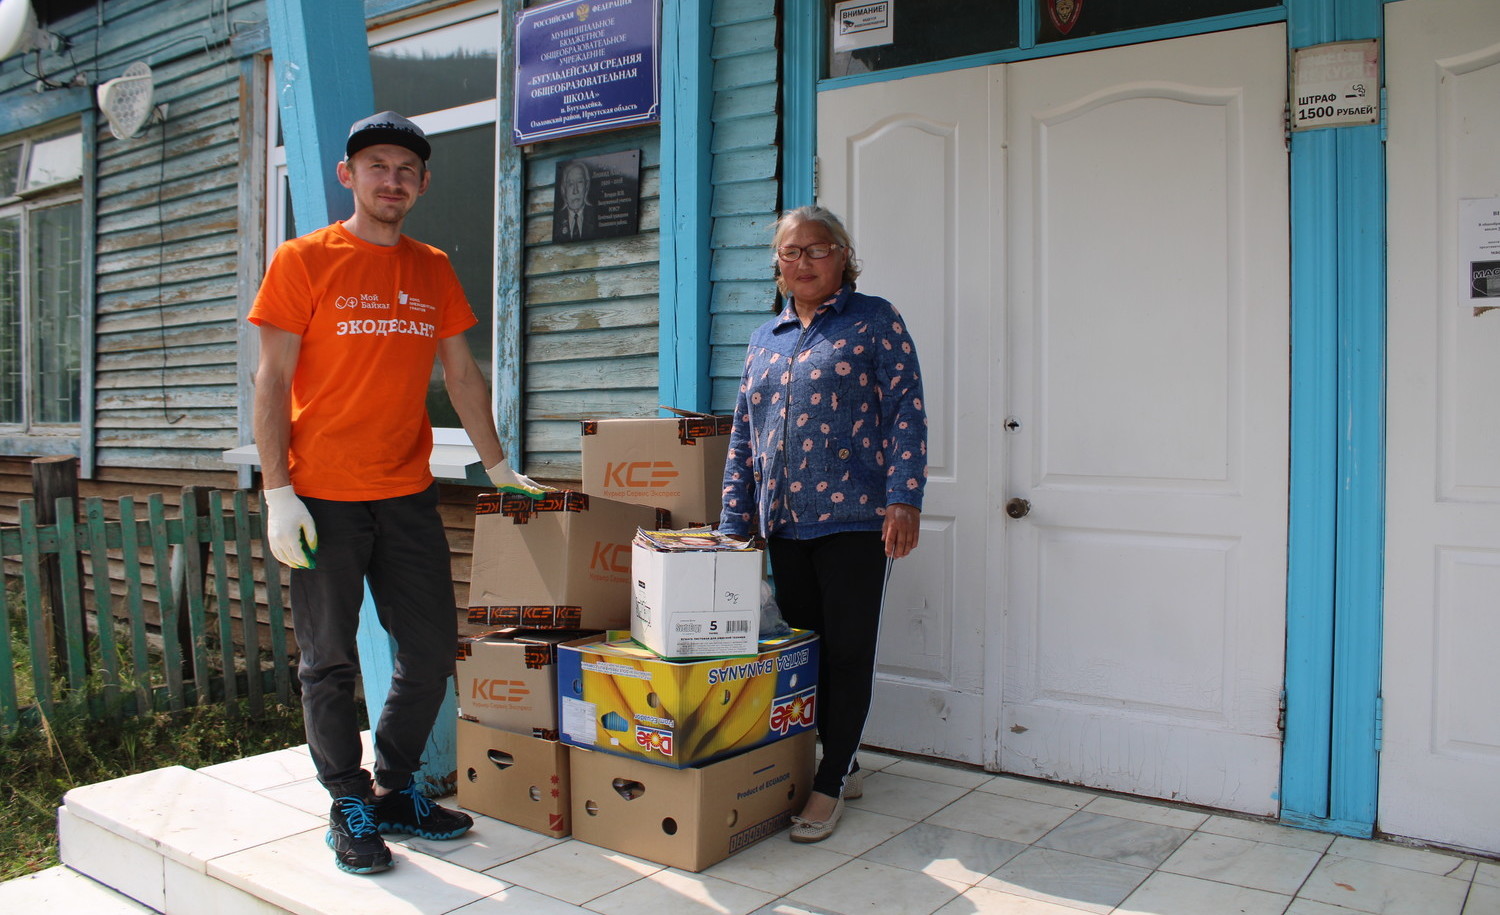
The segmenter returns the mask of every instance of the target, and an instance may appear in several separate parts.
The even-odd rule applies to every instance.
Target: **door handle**
[[[1011,499],[1006,503],[1005,510],[1007,515],[1013,519],[1021,519],[1027,516],[1031,508],[1031,504],[1027,499],[1016,497]]]

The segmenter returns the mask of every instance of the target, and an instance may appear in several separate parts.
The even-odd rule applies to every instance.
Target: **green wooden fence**
[[[34,499],[19,501],[19,524],[0,529],[0,549],[6,561],[0,573],[6,595],[8,624],[20,608],[12,606],[18,596],[24,604],[24,638],[14,645],[11,624],[0,633],[0,726],[10,730],[51,711],[62,700],[83,698],[97,715],[129,715],[220,702],[235,711],[242,700],[252,714],[262,711],[269,697],[282,704],[291,703],[291,676],[279,566],[274,560],[256,562],[251,544],[265,557],[262,516],[249,509],[245,492],[184,492],[182,517],[168,518],[161,493],[149,495],[142,509],[130,495],[119,499],[111,521],[103,499],[88,498],[77,516],[71,498],[56,499],[56,524],[39,524]],[[156,620],[148,619],[152,604],[143,597],[143,571],[150,566],[156,573]],[[264,590],[257,596],[256,569],[264,575]],[[175,559],[179,574],[169,574]]]

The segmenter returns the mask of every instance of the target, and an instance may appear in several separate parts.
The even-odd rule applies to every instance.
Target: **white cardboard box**
[[[698,658],[754,655],[758,652],[763,551],[753,549],[725,551],[657,551],[635,543],[632,547],[633,609],[630,635],[663,658]]]

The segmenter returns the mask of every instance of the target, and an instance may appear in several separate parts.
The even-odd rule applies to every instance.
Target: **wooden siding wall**
[[[714,92],[712,147],[713,217],[712,248],[711,408],[718,413],[733,412],[747,344],[751,332],[769,317],[774,307],[775,287],[771,277],[770,232],[779,208],[779,57],[775,0],[716,0],[713,23]]]
[[[523,385],[526,467],[530,475],[551,481],[581,481],[580,419],[655,415],[658,402],[658,344],[660,141],[658,128],[650,127],[536,144],[525,157],[524,318]],[[569,159],[636,149],[641,150],[640,229],[637,235],[580,242],[553,242],[552,234],[556,164]]]
[[[130,61],[145,60],[154,68],[157,101],[168,105],[166,124],[153,124],[137,139],[117,140],[102,122],[98,144],[96,462],[99,469],[150,467],[223,471],[222,451],[237,446],[238,253],[241,231],[260,233],[261,213],[238,211],[241,161],[253,161],[242,144],[241,68],[227,44],[236,21],[264,19],[259,2],[225,3],[220,0],[118,0],[102,5],[104,24],[97,33],[102,78],[113,77]]]

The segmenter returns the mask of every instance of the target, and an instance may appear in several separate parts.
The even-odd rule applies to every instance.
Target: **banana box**
[[[559,740],[572,746],[636,758],[659,766],[682,768],[701,765],[813,729],[815,721],[819,639],[809,630],[793,630],[790,636],[761,642],[759,654],[748,658],[668,661],[631,639],[624,631],[564,643],[558,646]]]
[[[785,828],[810,795],[814,765],[814,735],[806,732],[703,767],[673,770],[616,755],[569,748],[573,837],[590,844],[690,871],[698,872]]]
[[[622,501],[660,507],[669,510],[677,528],[717,524],[721,515],[722,485],[733,417],[710,415],[667,408],[677,417],[596,419],[582,421],[581,443],[582,483],[584,492]]]
[[[663,510],[570,491],[555,491],[538,500],[517,494],[481,493],[476,500],[468,617],[470,627],[605,630],[628,626],[631,613],[631,542],[638,528],[651,526],[667,517]]]
[[[570,835],[570,808],[568,748],[558,742],[509,732],[462,717],[457,720],[457,797],[460,807],[558,838]]]

